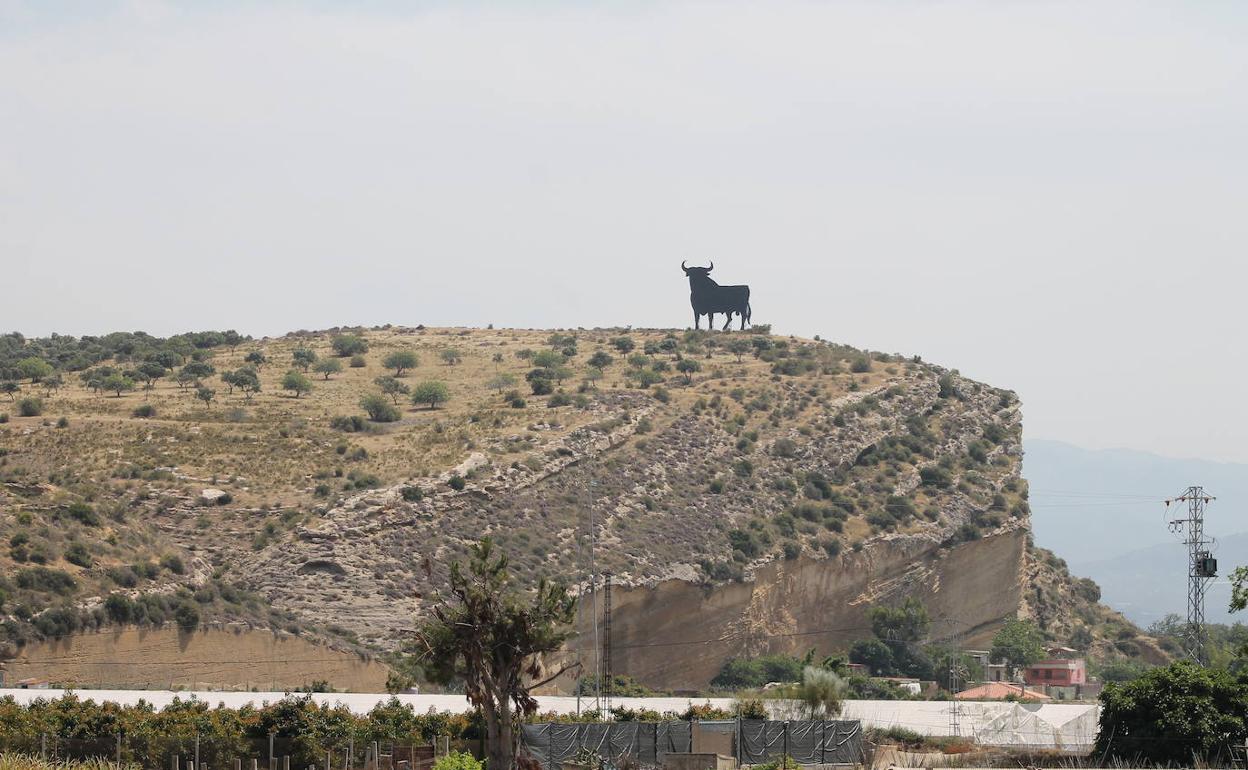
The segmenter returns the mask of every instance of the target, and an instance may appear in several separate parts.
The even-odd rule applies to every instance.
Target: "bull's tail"
[[[749,324],[751,317],[751,307],[747,299],[744,316],[744,320]]]

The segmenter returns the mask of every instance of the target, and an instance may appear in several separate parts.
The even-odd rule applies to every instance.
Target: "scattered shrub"
[[[151,418],[156,416],[157,412],[154,406],[150,404],[142,404],[134,409],[132,412],[132,416],[136,418]]]
[[[24,397],[17,402],[17,407],[19,415],[23,417],[37,417],[42,415],[43,409],[43,402],[39,397]]]

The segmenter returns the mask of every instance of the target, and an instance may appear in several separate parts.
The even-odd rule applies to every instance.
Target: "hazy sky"
[[[0,329],[35,334],[142,329],[156,334],[223,326],[258,335],[355,323],[539,326],[685,326],[692,323],[679,261],[714,258],[720,282],[752,284],[754,319],[787,334],[818,335],[872,349],[918,354],[1022,395],[1028,436],[1248,462],[1243,265],[1248,237],[1248,5],[1238,2],[1052,2],[468,3],[0,2]]]

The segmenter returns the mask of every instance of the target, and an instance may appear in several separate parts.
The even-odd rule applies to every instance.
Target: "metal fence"
[[[732,754],[743,764],[760,764],[788,755],[801,764],[817,765],[862,763],[864,757],[861,724],[856,720],[814,721],[729,720],[725,721],[690,723],[682,721],[595,723],[583,724],[549,723],[524,726],[522,737],[526,751],[547,770],[556,770],[583,752],[595,754],[612,766],[621,766],[626,758],[642,766],[659,766],[668,753],[687,753],[695,750],[694,730],[700,730],[707,734],[721,733],[729,736]]]

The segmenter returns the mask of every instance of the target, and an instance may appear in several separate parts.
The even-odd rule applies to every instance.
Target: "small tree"
[[[743,356],[751,351],[752,347],[747,340],[739,338],[734,338],[728,342],[726,346],[729,352],[735,355],[737,363],[743,362]]]
[[[612,364],[614,360],[612,356],[603,351],[597,351],[589,358],[587,362],[589,366],[601,372],[608,366]]]
[[[929,614],[920,600],[912,596],[906,598],[900,605],[871,607],[866,613],[874,634],[878,639],[915,642],[924,638],[927,634],[930,623]]]
[[[543,350],[533,355],[532,362],[535,366],[548,369],[552,369],[563,364],[564,359],[562,355],[556,351],[550,350]]]
[[[993,638],[990,653],[990,660],[995,663],[1004,662],[1011,678],[1017,668],[1025,667],[1041,659],[1045,653],[1042,634],[1032,622],[1011,617]]]
[[[14,367],[21,378],[28,378],[32,384],[37,382],[44,377],[49,375],[54,371],[52,365],[42,359],[35,357],[28,357],[18,361]]]
[[[268,363],[268,359],[264,352],[259,350],[248,352],[244,359],[244,362],[255,367],[261,367],[267,363]]]
[[[635,349],[635,343],[630,337],[622,336],[612,340],[611,344],[615,347],[620,354],[626,355]]]
[[[399,410],[382,395],[374,393],[364,396],[361,400],[360,405],[368,415],[370,420],[377,422],[394,422],[399,420],[401,416]]]
[[[182,372],[197,382],[214,374],[216,369],[211,365],[204,362],[196,361],[192,361],[183,367]]]
[[[331,375],[339,373],[344,370],[341,363],[337,358],[328,358],[316,362],[313,368],[316,372],[323,375],[323,379],[327,381]]]
[[[419,365],[419,359],[415,351],[408,349],[395,351],[390,353],[383,359],[382,364],[387,368],[395,369],[395,377],[401,377],[405,370],[414,368]]]
[[[306,376],[296,371],[290,370],[284,376],[282,382],[282,388],[293,392],[296,399],[302,394],[312,391],[312,384]]]
[[[9,396],[10,401],[14,401],[17,393],[21,390],[19,383],[12,380],[7,380],[0,383],[0,392],[1,392]]]
[[[411,399],[415,405],[427,404],[429,409],[434,409],[439,404],[444,403],[450,399],[450,393],[446,384],[439,381],[426,381],[419,384],[412,390]]]
[[[447,365],[452,366],[459,364],[462,360],[462,355],[456,348],[448,348],[440,352],[440,357]]]
[[[520,594],[511,583],[506,555],[496,553],[488,537],[472,547],[466,572],[458,562],[451,565],[448,596],[440,597],[431,609],[430,617],[419,625],[413,642],[407,647],[435,682],[462,681],[466,697],[481,713],[486,729],[488,768],[511,770],[515,766],[516,732],[519,721],[537,710],[537,702],[529,692],[557,678],[574,665],[570,663],[552,674],[543,669],[541,656],[557,651],[571,634],[569,626],[574,617],[575,600],[563,585],[540,580],[533,594]]]
[[[295,349],[292,353],[292,359],[295,366],[305,372],[309,371],[310,367],[319,359],[317,355],[312,349],[302,347]]]
[[[692,380],[692,374],[696,372],[701,371],[702,367],[700,362],[694,359],[684,358],[676,363],[676,370],[685,375],[685,380],[686,384],[691,384]]]
[[[367,342],[363,337],[352,334],[335,336],[331,341],[331,345],[336,354],[340,357],[347,357],[362,354],[368,352],[369,346]]]
[[[373,381],[381,390],[385,394],[391,397],[396,407],[400,397],[409,394],[410,390],[408,386],[394,377],[389,375],[378,377]]]
[[[50,395],[53,393],[58,392],[60,388],[64,386],[64,381],[61,374],[55,372],[42,378],[41,379],[41,384],[45,390]]]
[[[487,383],[487,387],[496,390],[501,394],[503,391],[515,386],[517,382],[517,378],[513,375],[508,373],[501,373],[490,379]]]
[[[262,390],[262,385],[257,371],[251,367],[247,366],[239,369],[233,373],[232,384],[237,387],[244,393],[246,400],[250,401],[253,396]]]
[[[196,398],[204,402],[207,407],[211,408],[211,403],[216,394],[216,390],[203,386],[197,387]]]
[[[144,383],[144,387],[149,390],[153,388],[156,380],[164,376],[168,372],[163,365],[153,361],[141,363],[134,371],[135,376]]]
[[[104,378],[101,384],[101,389],[108,392],[113,392],[119,398],[123,392],[132,391],[135,387],[134,381],[128,377],[120,374],[113,374]]]

